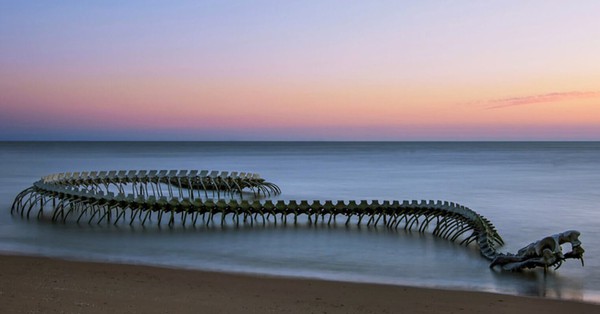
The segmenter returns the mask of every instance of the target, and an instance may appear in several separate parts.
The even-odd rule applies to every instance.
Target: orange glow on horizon
[[[113,130],[137,130],[142,138],[144,132],[172,131],[190,138],[208,139],[216,133],[232,139],[269,138],[270,133],[286,139],[435,139],[567,138],[600,140],[600,61],[600,42],[584,30],[600,29],[600,21],[595,14],[600,6],[590,2],[566,9],[561,5],[541,3],[525,6],[515,3],[461,4],[443,9],[428,2],[410,4],[386,1],[377,4],[361,3],[332,6],[280,2],[277,16],[259,4],[182,5],[155,7],[56,4],[56,11],[39,10],[27,2],[9,4],[0,14],[0,29],[17,31],[0,32],[3,48],[0,54],[0,139],[68,136],[70,130],[91,136]],[[82,15],[90,19],[82,24]]]

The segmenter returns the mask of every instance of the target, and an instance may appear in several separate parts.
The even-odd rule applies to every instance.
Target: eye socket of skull
[[[560,246],[555,240],[553,237],[546,237],[536,243],[535,244],[535,249],[536,253],[538,256],[542,256],[546,250],[549,250],[554,253],[561,250]]]

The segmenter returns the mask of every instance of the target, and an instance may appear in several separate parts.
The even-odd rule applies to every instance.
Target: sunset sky
[[[0,140],[600,140],[600,1],[222,1],[0,1]]]

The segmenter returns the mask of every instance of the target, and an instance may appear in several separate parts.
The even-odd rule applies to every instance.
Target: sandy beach
[[[0,255],[0,313],[235,313],[543,313],[599,313],[600,305],[577,302],[513,296],[489,293],[456,291],[370,284],[244,275],[130,265],[71,261],[39,257]]]

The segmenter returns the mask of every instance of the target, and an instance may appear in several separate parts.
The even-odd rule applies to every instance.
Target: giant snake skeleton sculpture
[[[176,223],[196,225],[200,216],[203,223],[209,224],[220,218],[221,226],[230,221],[236,225],[243,224],[265,223],[272,218],[276,224],[278,215],[284,225],[291,216],[296,224],[299,216],[306,216],[310,224],[336,223],[338,215],[346,218],[345,224],[355,223],[376,226],[381,224],[388,228],[400,228],[422,232],[429,230],[435,236],[458,242],[467,246],[473,243],[479,247],[481,255],[491,261],[490,267],[513,271],[538,267],[557,269],[567,259],[580,259],[583,267],[583,252],[578,231],[572,230],[546,237],[523,248],[515,254],[498,252],[497,248],[505,244],[491,222],[471,209],[451,202],[433,201],[371,201],[336,201],[274,201],[260,199],[282,193],[278,186],[263,179],[257,174],[240,172],[198,171],[141,170],[137,171],[101,171],[48,174],[17,195],[12,205],[11,213],[29,218],[33,211],[38,219],[50,218],[54,222],[83,221],[100,223],[104,222],[137,224],[143,225],[154,219],[160,227],[164,215],[168,216],[168,225],[172,227]],[[571,243],[571,251],[563,254],[561,244]]]

